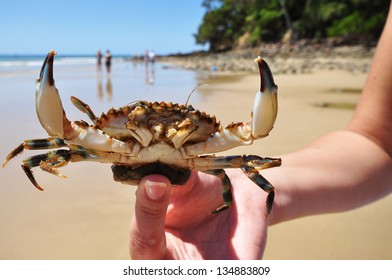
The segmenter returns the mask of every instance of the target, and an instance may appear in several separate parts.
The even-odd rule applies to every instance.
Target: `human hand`
[[[228,170],[227,173],[232,183],[233,201],[233,206],[218,214],[211,214],[212,211],[223,204],[221,181],[213,176],[198,172],[193,172],[186,185],[172,187],[169,180],[165,177],[160,175],[148,175],[140,181],[136,194],[135,210],[130,231],[130,256],[134,259],[261,259],[265,247],[267,224],[266,193],[258,187],[240,170]]]

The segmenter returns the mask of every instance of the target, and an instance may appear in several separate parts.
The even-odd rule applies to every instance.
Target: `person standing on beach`
[[[111,60],[112,58],[110,50],[106,50],[105,57],[105,62],[107,73],[110,74],[111,70]]]
[[[99,71],[100,73],[102,66],[102,54],[100,50],[97,50],[96,56],[97,62],[97,71]]]
[[[149,50],[148,56],[149,62],[150,62],[152,66],[154,66],[155,60],[155,53],[152,49],[150,52]]]

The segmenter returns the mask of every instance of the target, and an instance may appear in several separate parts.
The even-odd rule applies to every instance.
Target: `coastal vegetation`
[[[289,43],[304,39],[317,40],[327,39],[346,44],[371,44],[379,37],[386,18],[389,6],[389,1],[383,0],[347,0],[343,1],[319,0],[203,0],[202,5],[206,10],[203,20],[194,36],[197,43],[203,45],[208,44],[210,51],[214,52],[236,48],[255,47],[261,43],[285,41]]]

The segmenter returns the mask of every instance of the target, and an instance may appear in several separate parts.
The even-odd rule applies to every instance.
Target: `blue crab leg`
[[[205,141],[186,146],[185,151],[188,156],[196,156],[202,154],[210,154],[220,152],[244,145],[251,145],[254,140],[268,136],[274,125],[277,115],[278,108],[277,91],[278,88],[274,81],[271,71],[267,63],[259,57],[255,61],[257,62],[259,70],[260,80],[259,90],[256,94],[253,107],[251,122],[237,122],[229,124],[226,128],[222,128]]]
[[[26,140],[21,144],[13,150],[11,152],[6,158],[2,165],[3,169],[8,162],[8,161],[20,154],[24,151],[24,149],[32,150],[45,149],[52,149],[56,148],[65,147],[67,146],[61,138],[49,138],[47,139],[38,139]]]
[[[213,156],[201,156],[194,159],[195,164],[195,168],[201,171],[207,170],[211,170],[229,168],[240,168],[243,166],[247,166],[255,168],[256,170],[260,170],[282,165],[281,164],[281,159],[279,158],[262,157],[255,155],[234,155],[230,156],[223,156],[219,157]]]
[[[90,106],[79,99],[73,96],[71,96],[71,101],[75,107],[84,113],[86,113],[90,119],[95,125],[97,121],[97,118],[95,114],[91,109]]]
[[[68,145],[78,145],[88,147],[92,149],[124,153],[128,153],[132,152],[132,148],[129,143],[125,143],[108,135],[100,130],[90,126],[86,122],[80,121],[70,122],[67,118],[63,108],[59,93],[55,85],[55,81],[53,75],[53,70],[55,51],[50,51],[47,56],[42,66],[41,71],[36,83],[36,112],[41,124],[50,136],[59,138],[63,138]],[[82,101],[79,103],[74,97],[72,102],[76,102],[76,106],[84,112],[88,113],[94,120],[94,115],[91,110],[84,106]]]
[[[202,171],[205,173],[216,176],[221,180],[222,184],[222,194],[224,202],[224,204],[213,211],[212,214],[216,214],[221,212],[229,208],[233,203],[232,192],[231,190],[232,186],[230,180],[223,169],[217,169],[215,170],[210,170]]]
[[[244,165],[241,168],[245,174],[250,179],[257,185],[266,192],[268,193],[268,194],[266,202],[267,210],[267,214],[270,214],[273,204],[275,195],[274,188],[271,183],[267,180],[261,175],[259,173],[254,167],[252,167]]]
[[[58,172],[57,167],[65,166],[71,159],[72,153],[68,150],[55,150],[57,151],[52,151],[45,154],[36,155],[23,160],[22,164],[22,168],[30,180],[37,189],[43,191],[43,188],[38,184],[33,175],[32,168],[39,166],[42,170],[54,175],[64,178],[66,177]]]
[[[248,156],[245,155],[241,156],[226,156],[220,157],[208,156],[204,156],[194,159],[195,169],[216,176],[222,180],[223,189],[222,193],[226,204],[215,210],[219,212],[228,208],[232,204],[231,197],[231,184],[224,172],[223,168],[240,168],[248,177],[251,180],[263,190],[268,193],[266,204],[267,206],[267,215],[271,212],[275,195],[274,192],[274,188],[263,176],[259,174],[258,170],[269,168],[281,165],[281,159],[275,158],[264,158],[254,155],[250,155]]]

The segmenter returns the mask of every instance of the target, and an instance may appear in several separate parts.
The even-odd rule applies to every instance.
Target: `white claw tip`
[[[260,77],[260,84],[259,91],[256,95],[254,103],[252,118],[252,134],[255,139],[265,137],[267,136],[273,127],[277,114],[277,86],[275,85],[273,77],[270,69],[267,63],[259,56],[255,60],[258,65]]]

